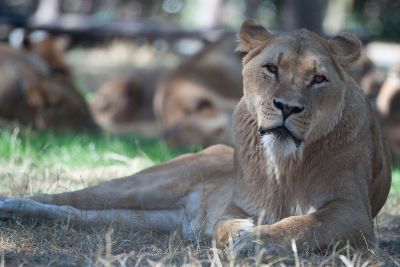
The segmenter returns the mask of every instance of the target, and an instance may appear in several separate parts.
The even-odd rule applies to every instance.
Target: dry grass
[[[16,222],[4,222],[1,234],[0,246],[3,250],[7,266],[22,264],[33,265],[94,266],[108,266],[112,265],[125,266],[141,265],[150,261],[158,262],[160,264],[181,264],[189,261],[191,257],[201,258],[202,250],[198,250],[175,235],[168,236],[155,233],[143,233],[133,232],[128,229],[115,229],[111,228],[89,227],[77,229],[64,224],[51,223],[39,224],[31,224]]]
[[[104,227],[100,226],[72,227],[68,223],[16,221],[12,220],[0,222],[0,266],[145,266],[184,265],[241,266],[245,265],[304,266],[318,265],[323,266],[377,266],[398,265],[400,249],[400,225],[396,217],[384,215],[380,220],[380,235],[382,239],[382,251],[361,256],[356,254],[349,249],[343,249],[339,251],[332,251],[323,255],[314,254],[306,255],[298,255],[294,246],[292,251],[287,251],[276,256],[265,255],[261,248],[256,257],[241,259],[230,257],[226,258],[211,247],[211,240],[200,240],[193,242],[183,240],[177,233],[167,234],[144,232],[135,232],[125,228]],[[153,164],[151,160],[139,156],[130,159],[121,155],[112,155],[120,159],[120,164],[103,167],[72,168],[60,165],[51,167],[35,163],[34,159],[19,163],[3,160],[0,175],[1,182],[0,195],[14,196],[19,195],[29,195],[41,192],[52,193],[75,189],[100,182],[110,178],[132,173]],[[396,207],[398,200],[393,194],[384,211],[389,212],[391,206]]]
[[[236,259],[222,256],[215,248],[210,247],[210,240],[202,240],[198,243],[192,243],[184,240],[175,233],[169,235],[146,232],[133,232],[128,229],[114,228],[89,227],[76,229],[66,224],[50,223],[31,223],[15,221],[9,221],[0,223],[0,245],[6,266],[60,266],[178,266],[187,265],[201,266],[205,265],[220,266],[263,266],[309,266],[313,265],[326,266],[381,266],[396,265],[396,259],[391,259],[389,254],[385,252],[381,254],[371,253],[364,255],[358,255],[348,248],[337,251],[332,251],[323,255],[314,254],[306,255],[298,254],[295,249],[274,256],[263,254],[262,250],[254,257]]]

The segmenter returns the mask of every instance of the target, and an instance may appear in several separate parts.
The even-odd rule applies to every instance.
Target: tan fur
[[[338,241],[349,241],[358,248],[364,248],[375,242],[373,219],[382,207],[388,195],[391,180],[390,159],[388,151],[382,139],[380,129],[373,116],[368,102],[360,89],[343,69],[356,59],[360,49],[360,43],[354,35],[345,34],[329,41],[305,30],[301,30],[288,33],[272,34],[253,22],[245,22],[240,33],[241,42],[240,49],[245,53],[243,70],[244,82],[244,96],[236,108],[234,115],[235,151],[222,145],[214,146],[196,154],[189,154],[148,169],[126,178],[118,179],[78,191],[54,195],[44,195],[25,200],[17,199],[6,199],[0,202],[0,216],[6,217],[11,215],[42,217],[86,223],[111,222],[130,225],[135,229],[156,229],[164,231],[180,229],[186,238],[192,238],[201,233],[213,237],[221,249],[226,249],[231,240],[237,253],[258,236],[267,249],[276,246],[290,248],[293,239],[300,251],[324,249]],[[274,127],[283,123],[281,112],[272,103],[276,100],[305,107],[287,117],[285,124],[301,141],[300,145],[292,147],[294,138],[265,132],[260,135],[257,130],[267,127]],[[314,75],[322,71],[330,81],[314,86],[309,84]],[[275,63],[279,71],[278,78],[266,72],[265,63]]]
[[[45,61],[52,75],[57,75],[59,79],[63,78],[66,83],[72,84],[73,80],[71,71],[67,63],[65,62],[64,55],[69,45],[69,38],[65,36],[51,36],[51,35],[37,42],[30,42],[26,44],[26,48],[33,53],[37,54],[41,59]]]

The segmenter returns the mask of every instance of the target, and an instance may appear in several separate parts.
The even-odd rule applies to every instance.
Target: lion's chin
[[[266,154],[269,158],[281,161],[281,160],[294,159],[301,159],[303,151],[303,142],[299,143],[290,136],[283,137],[278,135],[272,134],[266,134],[261,137],[261,143],[263,147]]]

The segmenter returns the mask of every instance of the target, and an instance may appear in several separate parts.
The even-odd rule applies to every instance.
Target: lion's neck
[[[234,116],[234,126],[236,142],[235,157],[236,172],[235,193],[235,198],[239,203],[236,203],[249,213],[249,215],[256,216],[263,210],[267,212],[269,217],[266,218],[266,222],[272,223],[272,222],[291,215],[298,206],[292,193],[298,183],[299,169],[301,159],[294,156],[292,157],[279,158],[268,154],[262,144],[257,129],[257,123],[248,112],[244,102],[240,102],[236,110]],[[278,207],[272,205],[277,201],[283,204]]]
[[[300,165],[302,160],[303,150],[303,145],[296,149],[299,151],[295,153],[282,153],[278,150],[271,149],[267,149],[261,138],[257,131],[257,123],[253,118],[248,111],[245,103],[242,100],[238,105],[234,115],[234,127],[236,146],[236,154],[238,158],[238,165],[244,169],[252,168],[246,171],[253,171],[257,172],[257,176],[266,176],[270,179],[274,179],[279,183],[284,183],[286,178],[293,176]]]

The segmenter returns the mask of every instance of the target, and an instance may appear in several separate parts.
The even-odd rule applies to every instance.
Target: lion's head
[[[301,157],[304,146],[320,138],[330,132],[335,126],[341,116],[344,106],[344,97],[349,79],[344,69],[357,59],[361,50],[361,43],[358,38],[349,33],[344,33],[330,40],[326,40],[313,33],[303,29],[288,33],[271,33],[261,26],[251,21],[245,21],[242,26],[239,35],[240,43],[238,48],[244,55],[243,61],[244,99],[248,110],[257,124],[262,144],[268,154],[283,157],[292,156]]]
[[[100,125],[104,126],[130,122],[134,120],[140,106],[145,104],[141,103],[144,101],[143,96],[144,87],[136,78],[122,77],[117,78],[107,82],[99,88],[91,102],[91,110],[96,120]]]
[[[93,120],[86,102],[82,96],[75,88],[66,86],[56,79],[49,77],[44,79],[38,84],[31,85],[25,92],[25,101],[27,102],[28,108],[27,112],[32,116],[33,124],[37,129],[51,129],[59,131],[65,131],[96,130],[97,128]],[[20,116],[24,116],[24,114],[20,114]]]

